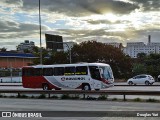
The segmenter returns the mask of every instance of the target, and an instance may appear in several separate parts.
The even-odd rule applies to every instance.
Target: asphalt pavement
[[[122,115],[123,114],[126,114],[130,112],[138,112],[132,117],[100,117],[96,116],[92,117],[83,117],[83,115],[80,117],[60,117],[62,116],[57,117],[37,118],[33,118],[31,119],[37,120],[41,120],[45,119],[48,120],[52,119],[57,120],[120,120],[159,120],[159,114],[158,117],[137,117],[137,113],[139,113],[143,110],[146,114],[148,110],[149,111],[154,111],[152,112],[158,111],[156,112],[160,111],[160,104],[158,103],[147,103],[127,102],[123,102],[103,101],[98,101],[78,100],[59,100],[39,99],[14,99],[4,98],[0,98],[0,110],[3,111],[17,111],[22,112],[29,111],[34,112],[39,111],[43,112],[44,111],[48,112],[52,111],[69,111],[74,113],[76,111],[83,111],[87,112],[94,111],[111,111],[115,113],[120,111]],[[7,118],[7,119],[12,120],[17,120],[28,119],[26,118]],[[0,119],[4,119],[2,118],[0,118]]]

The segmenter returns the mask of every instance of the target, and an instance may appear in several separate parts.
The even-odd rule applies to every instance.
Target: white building
[[[111,45],[117,48],[121,48],[121,49],[125,54],[130,56],[132,58],[137,58],[137,54],[140,53],[146,53],[144,54],[148,55],[152,53],[160,54],[160,43],[156,42],[158,43],[154,42],[151,42],[151,37],[149,34],[148,39],[148,43],[146,44],[143,42],[128,42],[126,47],[124,47],[123,48],[122,43],[113,42],[109,43],[104,43],[110,45]]]
[[[142,42],[133,42],[127,43],[127,45],[125,49],[124,48],[124,53],[128,55],[132,58],[137,58],[137,54],[140,53],[146,53],[144,54],[148,55],[152,53],[156,53],[159,54],[160,52],[160,43],[153,43],[150,41],[150,37],[149,35],[149,39],[147,44],[145,44]]]
[[[114,46],[114,47],[118,48],[122,47],[122,43],[112,42],[108,43],[105,43],[105,44]]]
[[[20,43],[17,47],[17,50],[23,52],[25,52],[23,51],[27,49],[28,50],[32,50],[32,49],[35,45],[35,43],[33,41],[25,40],[24,43]]]

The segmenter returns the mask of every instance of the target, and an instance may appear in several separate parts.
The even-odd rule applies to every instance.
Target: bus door
[[[93,82],[92,85],[93,83],[94,89],[100,89],[101,87],[101,80],[100,71],[98,67],[96,66],[89,66],[90,74],[91,78]]]

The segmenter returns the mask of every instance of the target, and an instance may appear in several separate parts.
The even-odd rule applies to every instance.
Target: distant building
[[[114,47],[118,48],[122,48],[122,46],[123,48],[122,43],[112,42],[108,42],[110,43],[105,43],[105,44],[114,46]]]
[[[24,50],[28,50],[31,51],[34,46],[35,48],[35,43],[33,41],[25,40],[24,43],[20,43],[17,47],[17,51],[24,52]]]
[[[50,49],[56,51],[63,51],[63,40],[62,36],[49,34],[45,34],[46,44],[46,49]]]
[[[159,54],[160,52],[160,43],[152,43],[150,38],[151,38],[150,34],[148,37],[148,42],[149,43],[145,44],[142,42],[133,42],[127,43],[127,45],[125,49],[124,48],[124,53],[128,55],[132,58],[137,58],[137,54],[140,53],[146,53],[144,54],[148,55],[152,53],[156,53]]]
[[[37,56],[36,58],[33,54],[27,53],[28,54],[23,53],[19,53],[7,52],[0,52],[0,68],[23,68],[21,67],[26,66],[32,64],[33,64],[33,60],[37,58]]]

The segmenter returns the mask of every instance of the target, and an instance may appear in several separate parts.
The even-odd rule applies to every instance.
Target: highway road
[[[129,111],[160,111],[160,104],[158,103],[152,103],[132,102],[126,102],[106,101],[99,101],[93,100],[95,101],[89,100],[63,100],[43,99],[26,99],[6,98],[0,98],[0,110],[3,111],[116,111],[124,111],[125,114]],[[57,117],[51,118],[53,117],[43,118],[34,118],[34,120],[61,120],[159,120],[159,117],[142,117],[140,118],[135,116],[135,117],[85,117]],[[107,89],[110,90],[144,90],[149,91],[153,90],[160,91],[160,87],[158,86],[115,86]],[[150,98],[159,99],[160,101],[160,97],[155,96],[135,96],[129,95],[131,96],[126,96],[127,99],[131,99],[139,97],[144,99],[146,97],[146,99]],[[29,88],[24,88],[21,86],[0,86],[0,89],[17,89],[21,90],[23,89],[27,89]],[[124,96],[112,95],[107,97],[109,98],[118,98],[122,99],[123,97]],[[22,119],[22,118],[7,118],[7,120],[22,120]],[[6,120],[6,118],[0,118],[0,120],[2,119]],[[24,120],[28,120],[28,118],[23,118]]]
[[[113,111],[147,111],[145,110],[152,111],[156,111],[160,110],[160,104],[158,103],[144,103],[126,102],[119,102],[105,101],[101,101],[75,100],[59,100],[41,99],[21,99],[11,98],[13,99],[5,98],[1,98],[0,101],[0,110],[8,111],[6,110],[17,111],[108,111],[106,110]]]
[[[157,83],[153,83],[155,84],[151,86],[116,86],[105,89],[106,90],[145,90],[149,91],[153,90],[160,91],[160,87],[160,82],[155,82]],[[30,89],[28,88],[24,88],[20,85],[22,85],[22,83],[0,83],[0,89]],[[115,83],[115,85],[127,85],[127,83],[125,82],[121,82],[119,83]],[[159,86],[153,86],[155,85],[159,85]]]
[[[40,99],[14,99],[4,98],[0,98],[0,110],[3,111],[116,111],[125,111],[121,113],[125,114],[129,111],[138,111],[136,112],[143,111],[160,111],[160,104],[158,103],[146,103],[128,102],[122,102],[104,101],[95,101],[77,100],[58,100]],[[103,117],[99,118],[98,117],[94,117],[92,120],[99,120],[112,119],[108,117],[108,118]],[[138,119],[136,116],[130,117],[126,120],[131,119]],[[160,118],[154,117],[149,117],[151,118],[147,120],[153,119],[154,120],[154,119],[158,120]],[[59,117],[57,118],[58,119],[54,118],[55,119],[69,120],[68,118],[61,118]],[[75,119],[76,120],[84,120],[80,117],[79,117]],[[114,118],[115,120],[122,119],[126,119],[124,118]],[[85,118],[85,119],[90,120],[92,118]],[[71,119],[70,120],[75,120],[74,119],[75,118],[70,118]],[[46,119],[50,119],[52,118],[48,118]],[[41,118],[36,118],[39,119]]]

